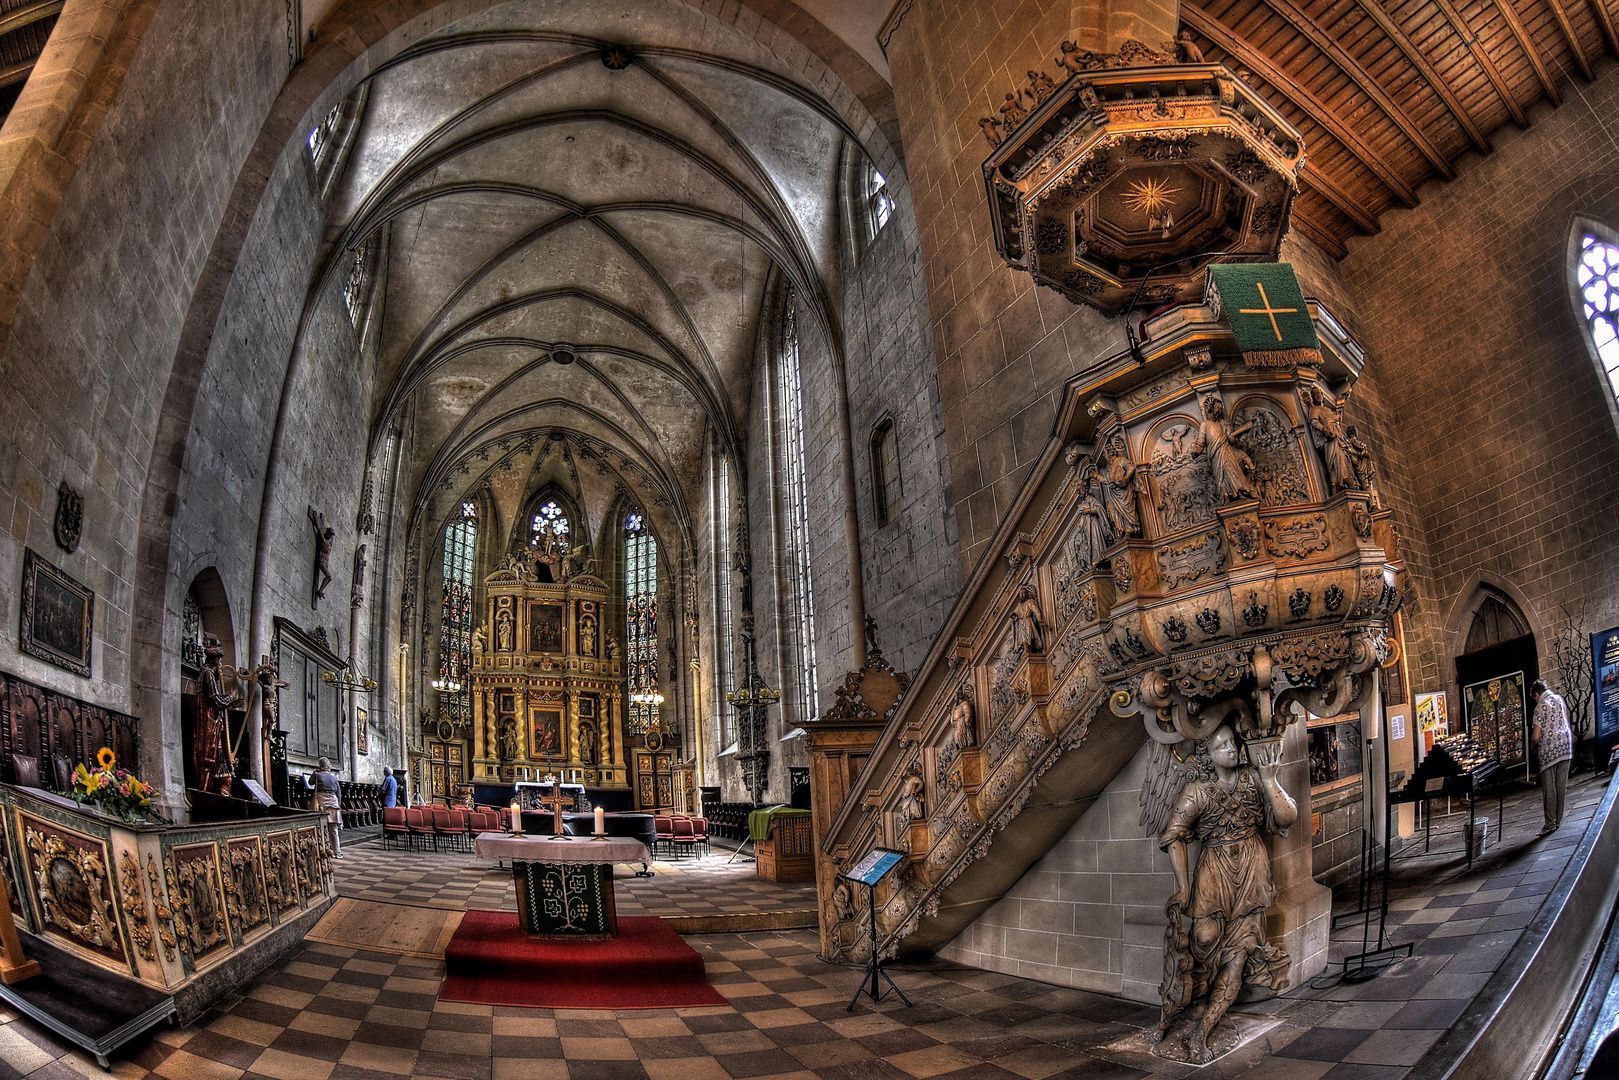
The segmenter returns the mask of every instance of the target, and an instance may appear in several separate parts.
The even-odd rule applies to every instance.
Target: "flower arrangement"
[[[160,793],[154,786],[142,781],[127,770],[116,768],[116,756],[110,748],[102,747],[97,754],[98,769],[92,772],[81,762],[73,772],[73,796],[77,802],[93,804],[101,812],[132,821],[148,812],[153,798]]]

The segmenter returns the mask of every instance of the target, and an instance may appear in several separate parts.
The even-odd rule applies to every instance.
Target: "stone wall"
[[[1584,614],[1583,633],[1619,623],[1619,458],[1613,401],[1592,361],[1570,274],[1570,233],[1581,214],[1619,228],[1619,193],[1612,184],[1619,70],[1609,65],[1592,85],[1572,84],[1562,107],[1538,112],[1529,131],[1499,130],[1490,157],[1463,159],[1456,182],[1424,187],[1418,208],[1388,212],[1380,235],[1352,241],[1341,273],[1357,300],[1359,329],[1378,364],[1376,385],[1393,408],[1399,455],[1410,464],[1402,483],[1420,513],[1428,557],[1413,568],[1425,605],[1408,613],[1414,693],[1454,687],[1453,659],[1466,636],[1465,607],[1481,580],[1507,589],[1531,620],[1546,671],[1552,636],[1568,610]]]

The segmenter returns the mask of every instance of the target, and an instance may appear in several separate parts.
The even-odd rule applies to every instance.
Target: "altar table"
[[[484,832],[475,837],[475,850],[481,858],[512,859],[521,926],[530,935],[557,939],[584,940],[612,938],[618,935],[612,876],[613,863],[644,862],[650,858],[643,842],[617,836],[600,841],[579,837],[562,840],[551,836],[517,836],[500,832]]]

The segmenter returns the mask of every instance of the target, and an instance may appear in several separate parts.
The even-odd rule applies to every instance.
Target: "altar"
[[[646,863],[650,857],[641,841],[620,837],[597,839],[522,836],[486,831],[475,838],[475,849],[479,857],[512,861],[519,909],[519,921],[526,934],[560,940],[598,940],[618,937],[618,930],[613,885],[614,863]]]

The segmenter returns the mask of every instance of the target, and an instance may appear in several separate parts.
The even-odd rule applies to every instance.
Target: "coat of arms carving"
[[[54,523],[54,537],[59,546],[69,553],[75,551],[81,539],[83,515],[83,500],[81,495],[64,481],[59,486]]]

